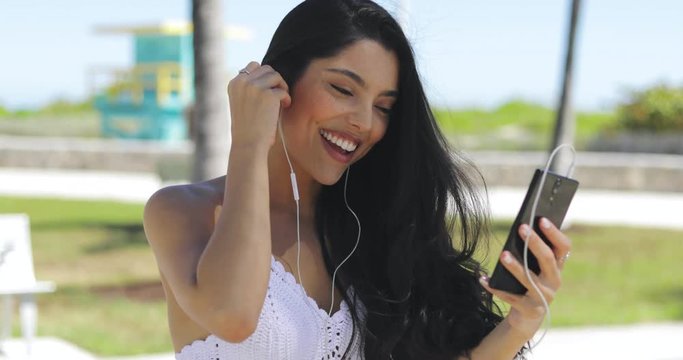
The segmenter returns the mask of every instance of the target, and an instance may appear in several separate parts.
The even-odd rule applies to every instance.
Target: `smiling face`
[[[362,158],[385,134],[389,121],[389,111],[395,101],[398,89],[398,61],[394,53],[385,49],[381,44],[371,40],[358,40],[333,57],[313,60],[291,90],[292,105],[282,111],[282,125],[289,154],[299,171],[307,172],[318,183],[329,185],[336,183],[348,166]]]

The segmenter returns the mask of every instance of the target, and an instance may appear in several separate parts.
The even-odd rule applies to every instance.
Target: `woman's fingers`
[[[252,61],[243,68],[243,70],[246,70],[246,74],[245,72],[240,72],[238,75],[238,76],[243,75],[250,75],[256,71],[260,66],[260,64],[259,63],[255,61]]]
[[[228,92],[232,121],[233,145],[242,145],[251,147],[272,146],[275,142],[276,129],[281,109],[290,106],[292,100],[289,94],[289,88],[282,76],[269,65],[261,65],[256,62],[250,62],[246,67],[239,71],[238,75],[231,80],[228,86]]]
[[[270,65],[259,66],[257,62],[251,62],[248,66],[241,70],[235,78],[240,80],[242,84],[249,84],[256,88],[266,89],[269,88],[278,87],[288,91],[288,87],[286,83],[279,73],[274,70]]]
[[[552,249],[541,239],[535,231],[531,230],[527,224],[522,224],[518,230],[520,237],[526,242],[528,242],[529,251],[535,256],[539,264],[542,277],[546,278],[550,283],[556,287],[559,287],[560,283],[560,270],[558,267],[556,256]]]
[[[532,297],[525,295],[520,295],[497,289],[491,288],[488,282],[488,277],[484,276],[480,278],[481,285],[489,292],[502,300],[508,304],[514,309],[523,314],[534,317],[541,317],[545,315],[545,308],[539,297]],[[551,302],[546,295],[546,301]],[[534,289],[530,290],[535,293]]]
[[[269,65],[261,66],[252,73],[251,76],[257,84],[270,88],[277,87],[288,91],[288,87],[282,76]]]
[[[289,87],[282,76],[276,71],[266,64],[260,68],[265,70],[259,72],[258,78],[254,80],[260,87],[270,89],[272,93],[278,97],[283,107],[288,107],[291,103],[291,98],[289,94]]]
[[[523,286],[530,291],[526,295],[533,297],[539,297],[526,273],[523,264],[519,261],[508,251],[503,251],[500,259],[503,265]],[[530,278],[539,289],[548,303],[552,302],[554,298],[555,292],[559,285],[555,286],[554,284],[547,284],[537,275],[531,271],[529,271]]]
[[[540,221],[540,227],[546,237],[553,245],[553,251],[558,262],[560,269],[564,266],[564,262],[572,247],[571,239],[568,237],[550,221],[546,218],[542,218]]]
[[[288,108],[291,104],[291,97],[288,91],[278,88],[274,88],[270,90],[280,99],[280,102],[283,108]]]
[[[494,295],[511,305],[519,303],[524,297],[524,295],[520,295],[508,292],[490,287],[489,282],[489,278],[486,276],[481,276],[480,281],[481,285],[489,292]]]
[[[552,303],[556,293],[561,285],[561,274],[564,256],[571,250],[571,240],[546,219],[541,219],[540,226],[545,236],[552,245],[546,244],[541,237],[526,225],[522,225],[518,230],[520,235],[528,245],[528,250],[535,256],[538,261],[541,272],[537,275],[524,267],[522,259],[518,260],[508,251],[503,251],[500,260],[502,264],[528,291],[525,295],[519,295],[496,289],[490,288],[487,276],[480,279],[482,286],[489,292],[509,304],[511,308],[508,317],[512,325],[532,334],[537,330],[546,314],[547,309],[543,300],[548,304]]]
[[[270,92],[277,96],[284,107],[288,107],[291,103],[291,98],[289,95],[289,88],[283,77],[269,65],[260,65],[256,62],[251,62],[244,70],[248,72],[241,71],[238,75],[245,82],[251,85],[251,90],[257,92],[263,91],[267,89],[274,90]]]

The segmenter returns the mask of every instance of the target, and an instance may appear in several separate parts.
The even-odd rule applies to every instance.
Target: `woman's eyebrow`
[[[366,83],[362,78],[362,77],[352,71],[347,69],[333,68],[327,68],[326,71],[328,71],[342,74],[350,78],[363,87],[366,87]]]
[[[337,73],[344,75],[348,77],[357,83],[364,88],[366,87],[366,83],[361,76],[352,71],[347,69],[333,68],[327,68],[326,71]],[[381,93],[381,95],[385,96],[396,97],[398,96],[398,91],[393,90],[389,90]]]

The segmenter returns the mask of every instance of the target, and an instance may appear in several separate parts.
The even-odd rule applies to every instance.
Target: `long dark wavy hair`
[[[358,249],[337,273],[336,284],[352,310],[355,337],[362,334],[364,354],[366,359],[451,359],[457,356],[467,356],[502,319],[500,311],[478,281],[483,269],[473,256],[479,247],[486,246],[488,223],[488,208],[477,182],[482,179],[474,167],[453,151],[440,131],[427,100],[417,72],[412,49],[399,25],[387,11],[370,0],[306,0],[291,11],[277,28],[262,63],[270,65],[281,74],[291,89],[313,59],[332,57],[357,40],[374,40],[395,53],[399,61],[398,97],[389,116],[389,125],[383,138],[367,155],[351,167],[347,191],[349,204],[359,216],[363,232]],[[323,186],[316,203],[315,221],[326,267],[330,274],[355,246],[358,230],[356,221],[344,206],[344,180],[330,186]],[[363,321],[358,316],[359,299],[366,311]],[[353,286],[353,297],[345,292]]]

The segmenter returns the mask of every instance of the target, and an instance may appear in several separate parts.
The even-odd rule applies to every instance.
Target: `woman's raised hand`
[[[258,62],[250,62],[238,75],[229,82],[228,89],[232,126],[232,147],[245,146],[255,148],[264,147],[266,151],[274,144],[278,118],[281,106],[285,108],[290,106],[291,102],[288,86],[280,74],[268,65],[261,66]]]
[[[529,238],[529,250],[538,260],[541,271],[538,275],[531,272],[531,277],[540,290],[548,304],[552,302],[561,285],[561,273],[571,248],[571,240],[548,220],[544,218],[541,222],[541,229],[548,240],[552,243],[553,247],[549,247],[532,229]],[[531,338],[540,327],[546,314],[546,309],[540,296],[529,282],[525,273],[524,265],[508,252],[504,251],[501,255],[501,262],[529,291],[522,296],[491,288],[488,283],[488,278],[482,278],[481,283],[487,290],[509,304],[511,308],[507,318],[511,326],[529,338]],[[522,239],[526,239],[529,229],[528,225],[524,224],[519,227],[519,233]]]

